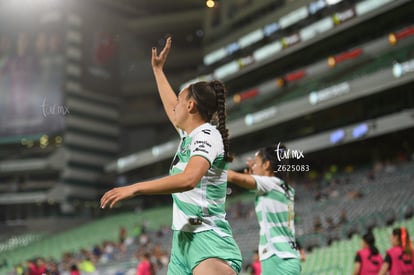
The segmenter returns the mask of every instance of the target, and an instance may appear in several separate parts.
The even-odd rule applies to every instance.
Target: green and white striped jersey
[[[295,190],[290,186],[287,192],[281,186],[283,181],[276,177],[252,175],[257,183],[256,202],[256,212],[260,227],[259,254],[260,260],[264,260],[274,255],[280,258],[298,258],[299,256],[296,246],[294,222],[294,198]]]
[[[172,229],[190,232],[199,232],[207,230],[213,230],[223,237],[232,235],[230,225],[226,219],[225,206],[227,183],[227,164],[224,159],[224,146],[220,132],[211,123],[206,123],[194,129],[189,135],[182,134],[183,138],[178,149],[170,169],[171,175],[183,172],[191,157],[196,156],[201,156],[208,160],[210,164],[210,168],[193,190],[172,194],[173,200],[173,218]],[[189,218],[196,218],[201,220],[202,224],[190,224]]]

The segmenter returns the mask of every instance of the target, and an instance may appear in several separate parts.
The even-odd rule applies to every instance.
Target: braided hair
[[[375,244],[375,237],[371,231],[369,231],[369,232],[363,235],[362,238],[368,246],[371,253],[372,254],[368,257],[371,257],[371,255],[375,255],[379,254],[379,252]]]
[[[202,81],[189,85],[189,92],[187,98],[188,99],[192,97],[195,100],[199,114],[205,121],[212,122],[213,118],[217,118],[218,123],[217,128],[221,134],[224,146],[224,158],[226,162],[231,162],[233,158],[230,154],[230,150],[229,133],[226,127],[226,107],[225,105],[226,91],[225,87],[222,82],[215,80],[208,82]]]
[[[404,227],[400,227],[402,228],[395,228],[393,229],[392,234],[398,238],[400,245],[401,246],[403,250],[403,254],[407,256],[410,259],[412,259],[413,251],[413,245],[408,232],[406,228]]]

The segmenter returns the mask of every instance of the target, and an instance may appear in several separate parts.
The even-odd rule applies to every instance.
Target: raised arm
[[[112,208],[117,202],[140,195],[161,194],[168,194],[187,191],[194,188],[206,173],[210,166],[209,161],[200,156],[193,156],[182,173],[177,174],[149,181],[141,182],[122,187],[114,188],[106,192],[101,199],[100,203],[102,209],[107,207]]]
[[[257,187],[257,185],[255,179],[249,174],[245,174],[236,172],[232,170],[228,170],[227,175],[228,182],[235,184],[243,188],[248,189],[256,189]]]
[[[164,65],[166,61],[172,42],[171,37],[168,37],[165,45],[163,49],[158,56],[156,47],[152,47],[152,57],[151,62],[153,71],[157,85],[158,91],[166,113],[169,119],[174,126],[174,108],[177,102],[177,96],[171,86],[163,70]]]

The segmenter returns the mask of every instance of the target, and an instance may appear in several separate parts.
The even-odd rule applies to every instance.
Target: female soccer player
[[[385,259],[380,271],[378,274],[381,275],[389,274],[390,275],[414,275],[414,254],[413,245],[410,239],[409,234],[405,227],[399,228],[394,228],[390,237],[392,248],[388,249],[386,253]]]
[[[225,203],[227,184],[227,162],[231,160],[229,150],[228,131],[226,127],[225,96],[225,88],[221,82],[217,81],[195,83],[182,90],[177,96],[171,87],[163,71],[164,65],[173,40],[169,37],[163,50],[157,56],[157,50],[152,48],[152,66],[160,97],[168,118],[177,129],[182,139],[170,169],[170,175],[160,179],[137,183],[132,185],[113,189],[105,193],[101,200],[101,207],[112,207],[119,201],[139,195],[171,193],[173,198],[173,236],[171,257],[168,269],[168,275],[194,274],[238,274],[241,268],[242,260],[240,251],[233,238],[231,228],[225,217]],[[214,126],[209,122],[217,116],[218,126]]]
[[[228,171],[228,181],[246,189],[256,190],[256,212],[260,227],[259,253],[261,264],[261,275],[295,275],[300,274],[301,268],[299,255],[295,241],[294,220],[294,198],[295,190],[287,183],[287,166],[285,171],[277,172],[280,165],[285,165],[286,159],[279,161],[276,150],[287,150],[284,146],[273,146],[260,149],[256,154],[254,164],[251,169],[252,173],[250,174],[239,173],[231,170]]]
[[[361,275],[378,274],[383,263],[383,259],[377,248],[375,244],[375,237],[372,232],[368,232],[362,236],[362,249],[356,253],[353,275]]]

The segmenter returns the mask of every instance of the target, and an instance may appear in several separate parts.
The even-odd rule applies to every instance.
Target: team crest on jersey
[[[179,151],[179,155],[182,156],[188,156],[190,153],[190,145],[191,139],[189,140],[185,138],[187,137],[184,137],[181,143]]]
[[[182,156],[187,155],[189,154],[190,150],[190,146],[189,142],[186,142],[186,138],[184,137],[182,140],[181,145],[180,143],[179,151],[175,156],[170,166],[170,169],[176,165],[177,165],[180,160],[181,158],[182,160]]]
[[[185,143],[181,144],[180,149],[180,154],[185,155],[189,152],[189,144],[183,144]]]

